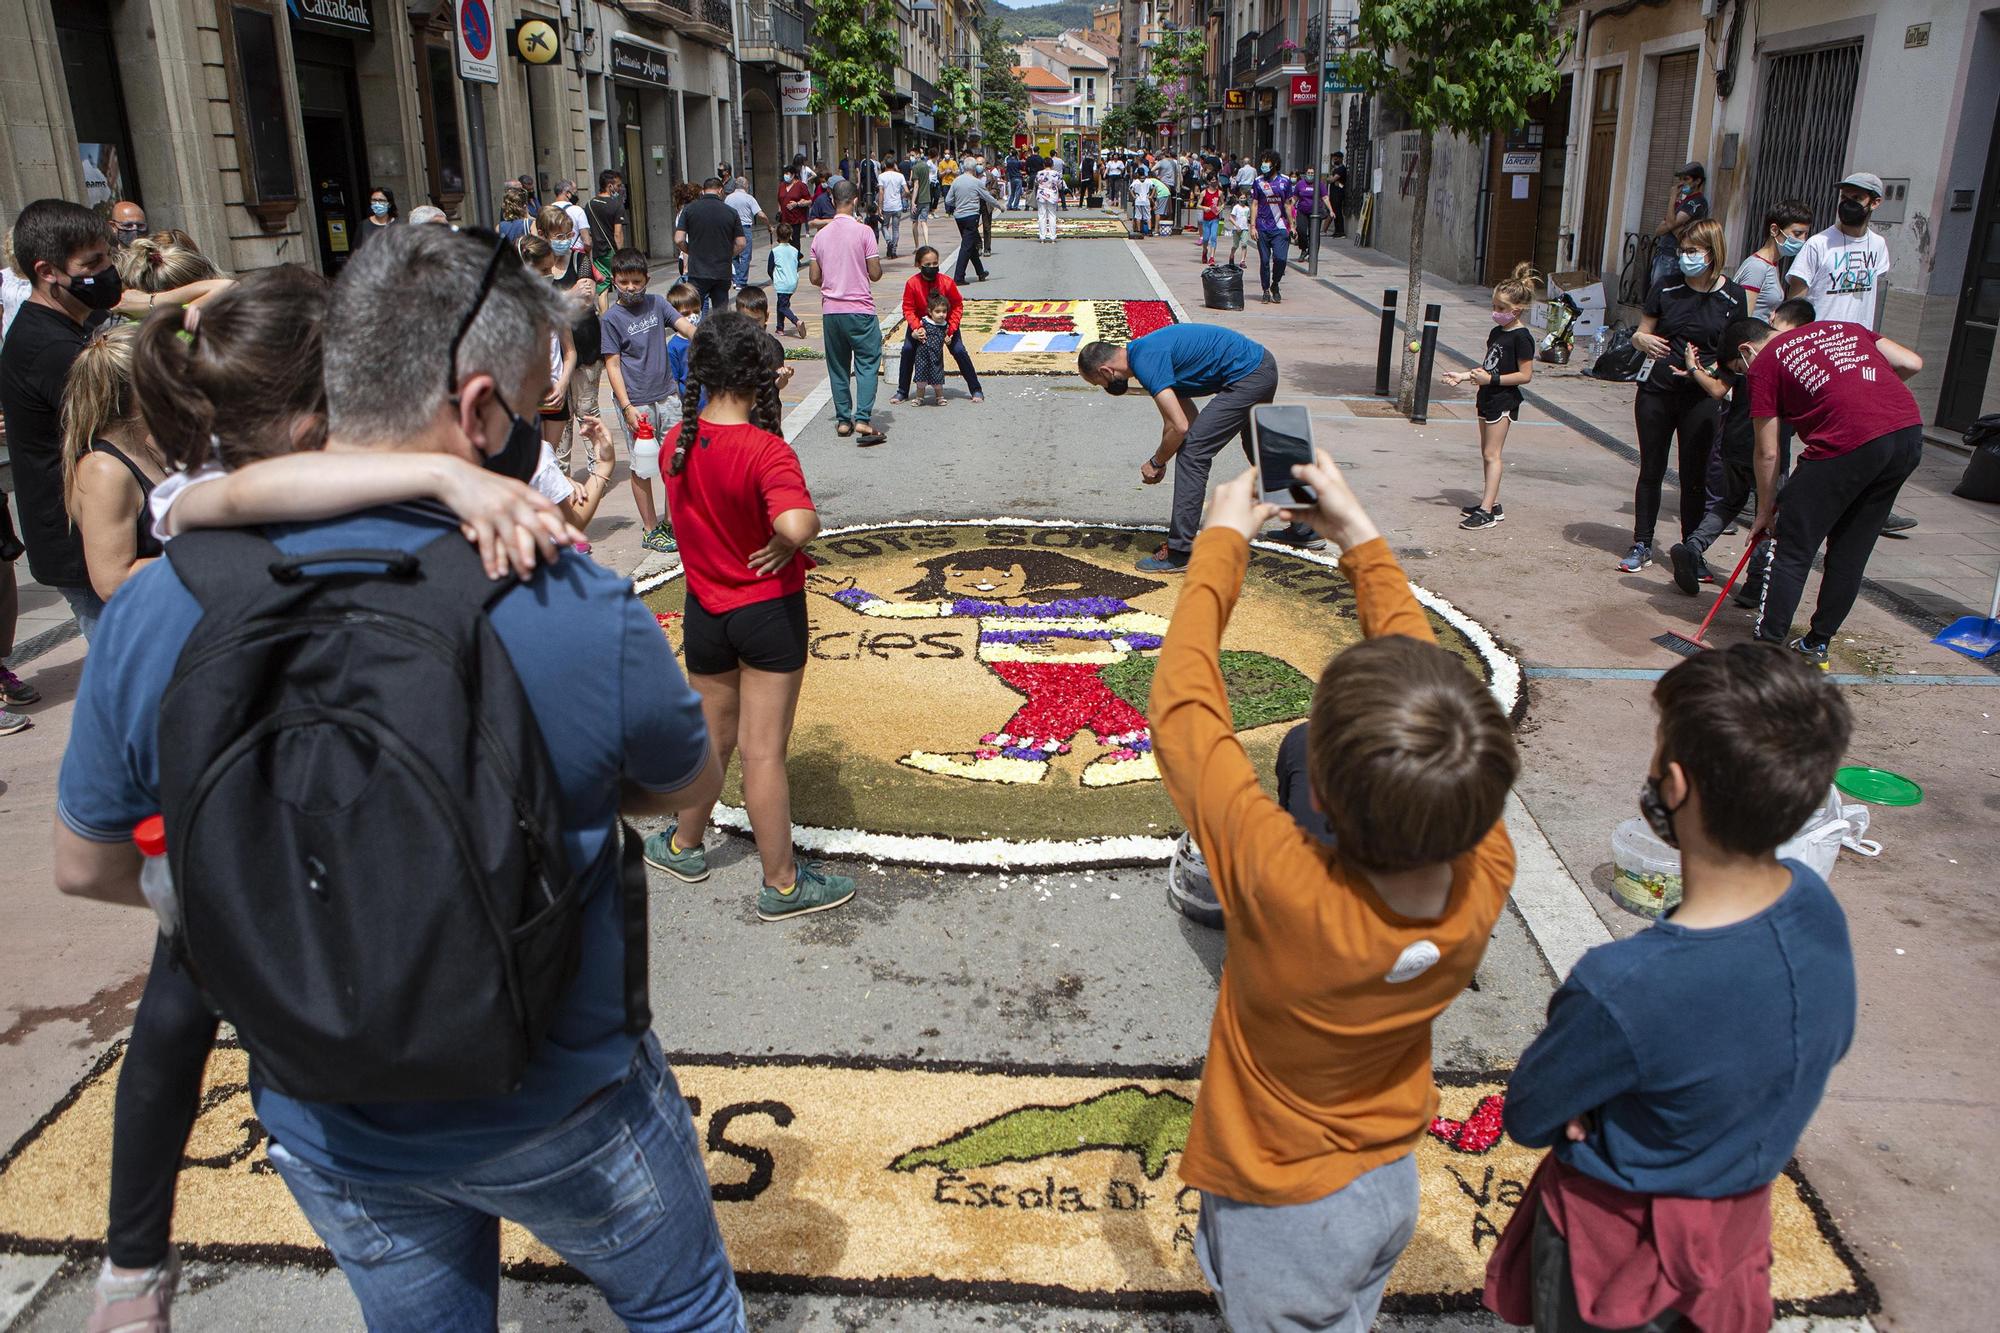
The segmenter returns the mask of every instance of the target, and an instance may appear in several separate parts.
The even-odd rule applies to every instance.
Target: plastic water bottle
[[[1609,334],[1609,329],[1601,325],[1593,338],[1592,347],[1592,359],[1593,363],[1602,356],[1606,348]]]
[[[650,416],[642,412],[633,436],[631,470],[635,476],[649,480],[659,476],[660,442],[656,437]]]
[[[133,830],[132,840],[144,859],[140,874],[140,885],[143,895],[161,921],[163,931],[170,936],[177,933],[181,925],[180,909],[168,861],[163,815],[154,814],[141,821]]]

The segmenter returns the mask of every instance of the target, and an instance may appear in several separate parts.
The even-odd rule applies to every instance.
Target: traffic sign
[[[494,42],[494,27],[488,0],[456,0],[458,12],[456,25],[459,53],[459,73],[462,80],[499,84],[498,60]]]

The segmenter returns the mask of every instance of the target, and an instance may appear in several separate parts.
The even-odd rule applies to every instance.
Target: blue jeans
[[[77,587],[65,587],[58,589],[72,611],[80,633],[87,643],[92,638],[106,603],[90,586]]]
[[[753,224],[745,223],[742,228],[745,245],[743,252],[735,257],[732,278],[735,286],[740,287],[748,285],[752,258],[753,242]]]
[[[410,1183],[351,1180],[319,1171],[273,1142],[269,1157],[347,1278],[371,1330],[492,1330],[497,1322],[500,1217],[520,1223],[598,1287],[627,1328],[677,1333],[741,1331],[746,1319],[713,1211],[703,1160],[692,1119],[655,1037],[646,1035],[627,1079],[584,1105],[540,1138],[456,1176]]]
[[[1258,230],[1257,237],[1260,265],[1260,281],[1263,291],[1268,294],[1276,292],[1285,273],[1288,260],[1289,236],[1285,231],[1268,231]]]
[[[1202,247],[1212,255],[1218,249],[1219,239],[1220,219],[1202,219]]]
[[[1006,206],[1009,211],[1022,208],[1025,194],[1025,181],[1021,178],[1007,178]]]

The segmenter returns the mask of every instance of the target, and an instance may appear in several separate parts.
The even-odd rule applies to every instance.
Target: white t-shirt
[[[1107,178],[1115,178],[1122,177],[1125,172],[1125,165],[1122,159],[1116,158],[1107,159],[1104,169],[1104,173]]]
[[[575,203],[571,202],[561,205],[572,221],[575,235],[583,244],[584,248],[580,251],[585,259],[589,259],[589,246],[593,235],[587,211]]]
[[[906,206],[907,179],[893,167],[882,172],[878,179],[878,187],[881,211],[888,214],[900,213]]]
[[[743,226],[747,228],[753,225],[757,214],[762,211],[757,201],[748,191],[738,190],[728,194],[723,201],[736,212]]]
[[[575,491],[574,483],[558,464],[553,450],[547,442],[543,442],[536,471],[530,480],[531,486],[551,502],[561,504],[570,499]]]
[[[1229,215],[1233,229],[1239,231],[1248,231],[1251,223],[1251,209],[1248,204],[1238,203],[1230,207]]]
[[[1255,166],[1245,161],[1240,167],[1235,177],[1235,184],[1242,187],[1248,187],[1256,182],[1258,178],[1258,172]]]
[[[1836,225],[1809,238],[1789,268],[1788,279],[1800,279],[1807,285],[1803,296],[1814,304],[1817,320],[1857,323],[1874,330],[1880,278],[1891,269],[1887,241],[1870,227],[1862,237],[1850,237]]]

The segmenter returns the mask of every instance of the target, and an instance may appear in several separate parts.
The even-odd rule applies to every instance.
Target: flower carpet
[[[1059,239],[1121,239],[1131,235],[1128,225],[1122,218],[1111,216],[1082,216],[1072,213],[1058,215],[1057,234]],[[996,216],[992,223],[993,238],[1034,239],[1038,236],[1036,217],[1031,213],[1024,215]]]
[[[1177,320],[1171,308],[1160,300],[1117,300],[969,299],[965,299],[960,329],[978,374],[1075,374],[1077,349],[1097,339],[1122,345]],[[903,336],[900,323],[887,341],[895,348]]]

